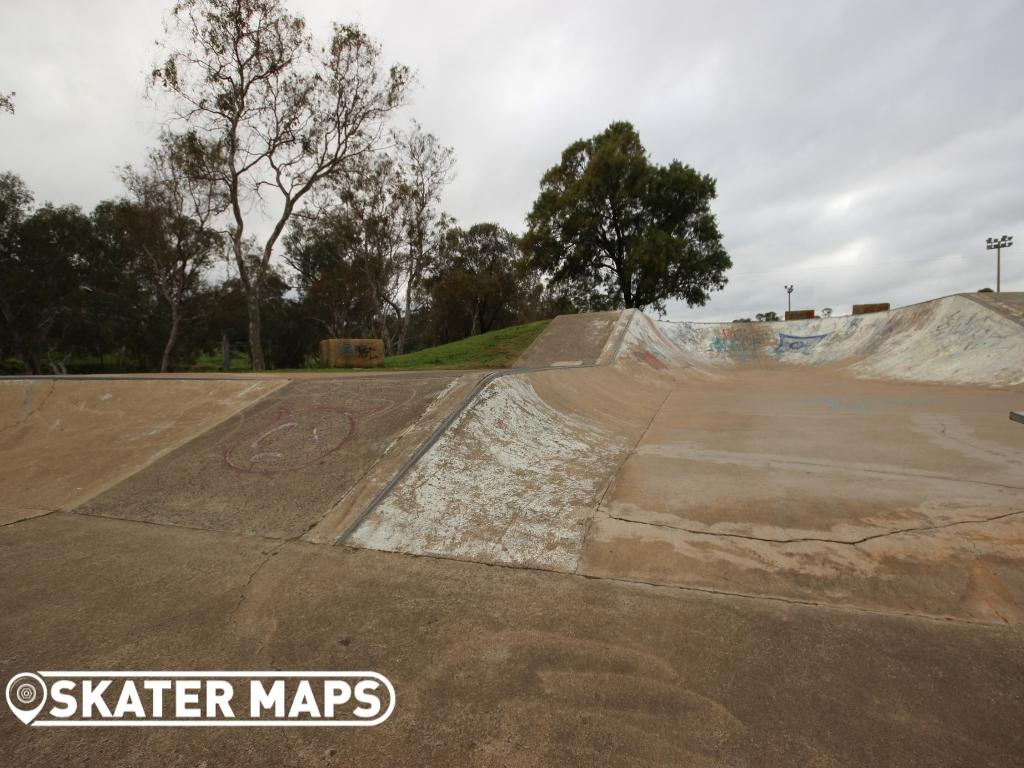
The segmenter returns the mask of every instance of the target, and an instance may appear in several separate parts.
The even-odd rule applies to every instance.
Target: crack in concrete
[[[104,520],[165,528],[178,529],[200,532],[214,533],[261,539],[270,542],[286,542],[294,540],[297,536],[283,539],[249,531],[239,531],[228,529],[196,526],[162,520],[149,520],[105,514],[94,511],[79,511],[77,509],[55,510],[55,513],[85,518],[95,518]],[[39,519],[45,516],[40,516],[29,520]]]
[[[252,571],[241,588],[238,601],[228,615],[228,621],[234,624],[236,615],[245,601],[251,586],[259,573],[272,557],[276,555],[289,541],[285,540],[280,542],[264,551],[262,559],[260,561]]]
[[[921,620],[969,626],[996,628],[1016,627],[1016,625],[982,621],[922,613],[880,610],[838,603],[827,603],[768,595],[758,595],[690,585],[666,584],[646,580],[571,572],[532,565],[471,560],[442,555],[376,550],[344,544],[335,547],[354,554],[365,553],[380,555],[421,558],[445,562],[456,562],[470,565],[519,571],[555,574],[561,576],[686,592],[695,592],[712,596],[764,602],[781,603],[848,613],[854,613]],[[216,536],[227,535],[260,538],[274,543],[250,574],[242,588],[238,601],[228,616],[228,620],[234,624],[236,615],[243,605],[249,589],[262,569],[275,554],[289,544],[308,545],[314,550],[323,546],[295,538],[285,540],[269,539],[254,534],[202,528],[193,528],[129,519],[56,510],[53,515],[61,516],[92,517],[122,524],[180,528]],[[37,517],[23,521],[27,523],[43,519]],[[334,546],[325,551],[338,551]],[[1024,514],[1024,510],[1010,514]]]
[[[930,531],[964,525],[989,523],[1024,514],[1024,510],[1017,510],[988,518],[959,520],[934,525],[896,529],[866,536],[856,539],[836,539],[821,537],[770,538],[743,534],[700,530],[660,523],[636,520],[617,516],[609,516],[610,519],[633,524],[669,529],[696,535],[742,539],[767,543],[787,544],[817,542],[855,546],[873,540],[908,533]]]
[[[670,389],[653,413],[647,424],[630,449],[624,455],[615,470],[610,476],[601,493],[594,508],[594,514],[588,519],[580,547],[580,555],[573,570],[574,574],[578,572],[579,562],[586,549],[587,543],[597,517],[600,513],[601,507],[615,480],[621,472],[625,464],[634,454],[674,391]]]
[[[56,382],[51,381],[47,392],[35,407],[19,416],[14,422],[0,427],[0,433],[15,428],[22,425],[31,417],[36,414],[41,412],[55,391],[56,386]],[[30,382],[34,384],[40,382]]]
[[[840,603],[824,603],[808,600],[771,595],[761,595],[689,585],[668,584],[624,577],[618,577],[565,571],[547,567],[503,562],[492,562],[464,559],[445,555],[368,549],[345,544],[335,546],[353,553],[368,552],[449,562],[457,562],[475,566],[551,574],[566,577],[668,590],[699,593],[711,596],[763,602],[779,603],[846,613],[866,614],[891,618],[903,618],[994,629],[1004,629],[1018,626],[952,616],[891,610],[881,610]]]
[[[24,522],[41,518],[62,511],[58,509],[24,506],[20,506],[15,509],[19,512],[31,512],[36,514],[29,514],[25,517],[21,517],[4,523],[0,523],[0,528],[4,528]]]

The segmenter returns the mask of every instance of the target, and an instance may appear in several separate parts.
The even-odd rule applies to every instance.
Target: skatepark
[[[716,765],[1012,765],[1024,754],[1024,426],[1007,418],[1024,407],[1024,293],[960,294],[873,314],[770,323],[661,322],[633,310],[557,317],[510,370],[9,378],[0,381],[0,545],[6,566],[0,622],[5,668],[20,669],[373,669],[387,675],[397,691],[397,709],[384,725],[338,733],[282,729],[28,729],[7,718],[0,726],[12,764],[341,765],[354,763],[516,765],[566,763]]]

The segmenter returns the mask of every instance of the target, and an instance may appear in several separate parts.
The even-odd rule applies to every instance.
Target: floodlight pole
[[[784,286],[787,293],[787,311],[791,311],[791,295],[794,289],[794,285],[788,285]]]
[[[1001,292],[1001,250],[1003,247],[1010,248],[1013,244],[1013,237],[1004,235],[1000,238],[991,237],[986,239],[986,246],[987,250],[997,250],[997,284],[996,293]]]

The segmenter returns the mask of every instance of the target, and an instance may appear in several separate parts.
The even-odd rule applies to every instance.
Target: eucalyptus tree
[[[226,233],[247,299],[250,355],[254,370],[265,368],[261,339],[261,292],[276,245],[290,220],[311,195],[387,142],[386,124],[393,111],[403,104],[412,76],[401,64],[383,68],[381,46],[356,25],[336,23],[326,44],[316,44],[302,17],[289,12],[279,0],[180,0],[171,11],[161,49],[161,62],[150,75],[154,98],[169,110],[171,128],[186,134],[191,151],[191,174],[217,183],[227,201]],[[250,235],[260,234],[256,249],[246,247]]]
[[[455,161],[453,149],[441,144],[437,137],[425,131],[414,121],[407,132],[396,134],[396,152],[399,171],[399,195],[401,200],[405,241],[401,254],[403,287],[403,308],[396,344],[396,353],[401,355],[405,348],[415,301],[436,258],[446,231],[454,222],[440,210],[441,197],[444,189],[452,180]]]
[[[170,370],[173,353],[182,330],[183,310],[186,300],[202,288],[203,278],[221,252],[222,238],[213,227],[215,218],[225,210],[227,202],[219,186],[208,178],[194,176],[189,173],[188,148],[180,138],[165,133],[158,146],[149,151],[144,169],[136,169],[129,165],[121,170],[122,180],[131,196],[117,205],[116,212],[123,226],[124,235],[134,256],[137,274],[167,306],[170,320],[161,359],[161,373]]]

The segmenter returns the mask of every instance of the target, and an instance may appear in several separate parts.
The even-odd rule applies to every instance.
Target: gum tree
[[[170,321],[161,361],[161,372],[169,372],[175,347],[181,333],[184,305],[202,286],[202,277],[221,251],[222,238],[212,227],[213,220],[224,211],[225,203],[217,184],[188,174],[181,140],[166,134],[158,146],[149,151],[144,169],[125,167],[120,175],[131,197],[115,206],[115,215],[134,257],[140,279],[167,305]]]
[[[441,194],[452,178],[455,161],[453,150],[441,144],[435,136],[422,130],[414,121],[408,132],[396,136],[397,162],[399,169],[399,195],[401,202],[405,244],[401,254],[402,270],[404,280],[402,313],[396,345],[396,354],[402,354],[407,340],[414,302],[436,258],[444,234],[451,223],[440,209]]]
[[[253,370],[265,369],[261,337],[261,293],[274,249],[290,220],[308,197],[330,181],[344,175],[355,162],[380,148],[388,116],[403,103],[412,76],[404,65],[382,69],[380,45],[355,25],[336,24],[326,45],[315,44],[302,17],[289,13],[279,0],[182,0],[173,7],[161,48],[162,60],[151,76],[154,97],[171,111],[171,127],[187,136],[192,152],[190,173],[217,183],[227,201],[226,234],[246,297],[250,353]],[[256,247],[248,247],[257,234]]]

